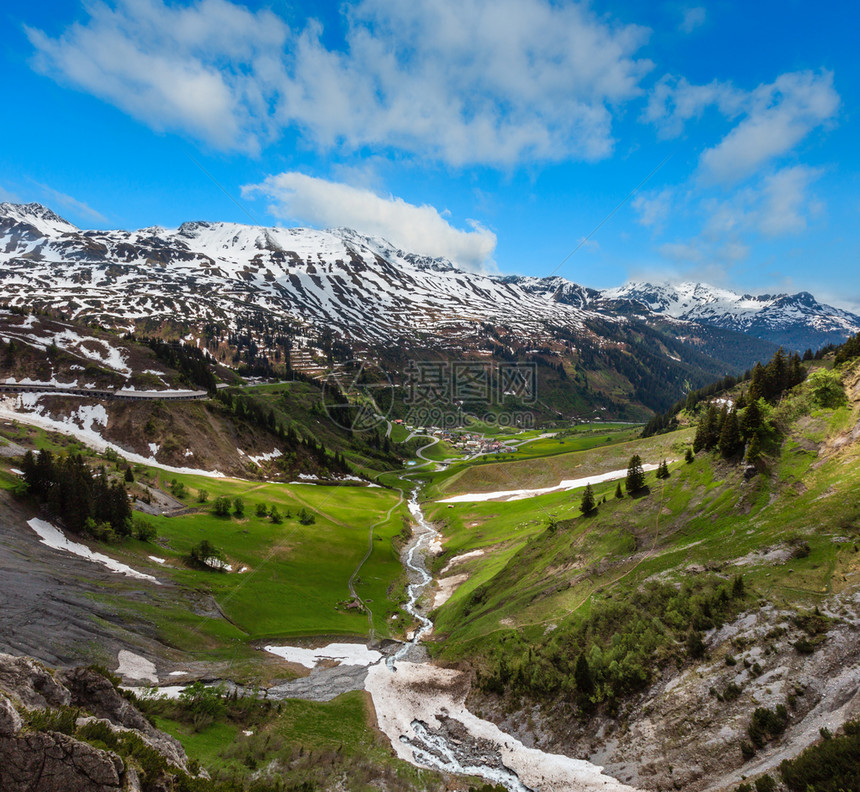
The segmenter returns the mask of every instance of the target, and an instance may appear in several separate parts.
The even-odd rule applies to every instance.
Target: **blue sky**
[[[860,84],[856,46],[860,7],[854,2],[581,2],[534,0],[360,0],[338,3],[121,0],[117,2],[7,4],[2,22],[5,116],[0,131],[0,199],[43,202],[83,228],[136,228],[199,219],[322,227],[344,225],[384,236],[407,250],[449,257],[465,268],[536,275],[558,274],[586,285],[605,288],[632,279],[697,279],[751,292],[808,290],[835,304],[860,310],[860,184],[857,149]]]

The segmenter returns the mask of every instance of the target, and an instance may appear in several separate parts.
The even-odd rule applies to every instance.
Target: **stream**
[[[602,772],[602,768],[589,762],[528,747],[518,739],[469,711],[465,703],[472,682],[468,672],[438,666],[428,660],[420,644],[435,626],[418,604],[434,580],[426,567],[426,558],[441,535],[427,519],[418,500],[419,487],[414,486],[408,494],[408,507],[413,520],[413,536],[402,558],[409,575],[405,608],[417,625],[407,641],[392,652],[356,644],[333,644],[315,649],[291,646],[266,646],[265,650],[311,669],[311,674],[267,689],[268,699],[299,698],[325,702],[348,690],[367,690],[372,697],[379,729],[387,736],[397,757],[414,765],[457,775],[477,777],[513,792],[637,792]]]
[[[602,773],[602,768],[589,762],[529,748],[491,723],[472,714],[464,705],[471,681],[464,672],[438,667],[428,662],[410,661],[423,637],[433,630],[433,623],[421,610],[418,603],[433,579],[426,567],[425,558],[439,534],[427,519],[419,505],[417,487],[409,494],[408,507],[414,521],[414,539],[403,560],[412,579],[407,588],[408,600],[404,608],[418,623],[410,639],[384,662],[370,665],[364,685],[372,696],[380,729],[388,736],[397,755],[413,764],[455,774],[481,777],[491,784],[503,786],[511,792],[574,792],[599,789],[605,792],[634,792],[631,788]]]

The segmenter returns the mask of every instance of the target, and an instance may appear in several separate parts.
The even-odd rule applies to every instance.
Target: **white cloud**
[[[821,170],[797,164],[769,173],[752,185],[736,191],[725,199],[710,198],[702,201],[701,208],[706,218],[704,233],[714,237],[743,232],[758,234],[767,237],[785,236],[799,233],[806,229],[809,218],[821,213],[822,205],[809,191],[811,185],[821,174]]]
[[[636,196],[632,202],[632,207],[639,214],[638,221],[643,226],[660,229],[668,218],[672,208],[673,192],[672,188],[666,188],[658,192],[641,193]]]
[[[703,85],[693,85],[685,79],[667,75],[657,82],[650,94],[642,119],[655,125],[661,138],[673,138],[681,135],[688,121],[700,118],[712,107],[728,120],[740,119],[719,143],[705,150],[700,157],[699,176],[704,182],[729,184],[747,178],[775,159],[789,153],[815,129],[832,121],[839,109],[840,99],[833,85],[832,72],[803,71],[782,74],[772,83],[760,85],[752,91],[741,91],[729,83],[716,81]]]
[[[706,9],[703,7],[694,7],[683,10],[683,18],[679,26],[679,30],[684,33],[688,34],[705,23],[706,19]]]
[[[808,217],[818,214],[823,207],[817,199],[808,195],[809,186],[821,175],[821,170],[799,165],[785,168],[765,178],[763,188],[758,220],[758,226],[761,232],[768,236],[777,236],[785,234],[796,234],[806,229]]]
[[[84,219],[101,223],[107,223],[108,219],[101,213],[91,207],[87,204],[69,195],[56,190],[45,184],[34,182],[49,196],[50,202],[58,204],[71,213],[78,219]]]
[[[179,130],[220,149],[256,151],[284,128],[295,126],[319,147],[395,147],[457,165],[475,163],[506,165],[529,159],[600,159],[612,152],[611,109],[641,94],[639,82],[653,64],[633,56],[648,38],[646,28],[616,24],[577,3],[559,4],[545,0],[358,0],[344,10],[344,49],[328,49],[317,22],[295,31],[270,11],[253,12],[223,0],[201,0],[187,7],[168,6],[161,0],[120,0],[114,8],[99,3],[88,7],[90,18],[54,39],[35,29],[27,32],[37,52],[35,68],[109,101],[156,130]]]
[[[707,181],[730,183],[747,177],[775,158],[787,154],[812,131],[834,117],[839,107],[840,99],[833,86],[832,73],[797,72],[780,75],[773,84],[759,86],[749,97],[746,117],[714,147],[705,151],[700,158],[700,172]]]
[[[715,80],[705,85],[690,84],[684,77],[676,78],[670,75],[666,75],[658,81],[650,93],[648,103],[642,115],[642,120],[655,124],[661,138],[675,138],[682,134],[687,121],[700,118],[708,108],[715,107],[727,118],[734,118],[741,112],[749,95],[734,88],[731,84]]]
[[[367,189],[313,177],[297,172],[287,172],[267,177],[261,184],[243,186],[243,196],[262,194],[274,202],[268,209],[275,216],[289,222],[303,222],[322,227],[347,226],[367,235],[380,236],[407,252],[449,259],[466,270],[480,271],[492,265],[492,257],[496,244],[496,235],[475,221],[468,221],[473,230],[467,231],[455,228],[433,207],[428,205],[416,206],[394,196],[383,197]]]
[[[39,30],[27,29],[27,33],[36,50],[35,68],[104,99],[158,131],[181,130],[216,147],[257,151],[261,139],[272,135],[272,124],[265,107],[279,68],[273,61],[286,39],[287,27],[269,11],[253,13],[223,0],[203,0],[192,7],[170,7],[153,0],[120,0],[115,8],[99,2],[87,6],[90,18],[86,24],[73,24],[55,41]]]

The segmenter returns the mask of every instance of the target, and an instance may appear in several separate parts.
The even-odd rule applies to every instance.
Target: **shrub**
[[[766,708],[760,707],[755,710],[748,728],[748,734],[752,743],[758,747],[763,747],[766,742],[779,736],[784,732],[788,722],[788,714],[784,705],[780,704],[773,710]]]
[[[230,499],[226,497],[219,497],[215,499],[213,506],[213,512],[216,516],[227,517],[230,515],[231,503]]]
[[[773,778],[769,775],[765,775],[755,780],[755,788],[756,792],[775,792],[777,785]]]
[[[157,537],[156,527],[139,515],[135,515],[132,520],[132,532],[134,537],[140,541],[149,542],[153,542]]]
[[[843,725],[843,734],[834,736],[806,749],[794,759],[783,761],[780,766],[780,774],[783,781],[791,792],[805,792],[811,788],[819,792],[836,792],[860,789],[860,721],[849,721]]]
[[[268,506],[264,503],[257,503],[255,510],[256,516],[260,518],[265,518],[268,513]]]
[[[190,548],[188,558],[192,565],[207,568],[219,568],[225,566],[225,556],[222,550],[213,545],[206,539]]]
[[[244,502],[242,498],[236,497],[233,503],[233,511],[234,515],[238,518],[242,518],[244,515]]]
[[[198,489],[197,498],[197,503],[206,503],[208,500],[209,494],[207,490],[200,488],[202,489]]]

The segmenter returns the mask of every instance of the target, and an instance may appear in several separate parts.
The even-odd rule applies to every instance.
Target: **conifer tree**
[[[583,492],[579,509],[584,515],[588,515],[595,510],[596,504],[592,487],[589,482]]]
[[[688,447],[685,452],[685,463],[690,464],[694,461],[695,457],[692,449]]]
[[[748,439],[757,434],[762,427],[763,423],[763,419],[761,411],[757,402],[750,402],[744,411],[740,419],[740,427],[743,438]]]
[[[643,489],[645,485],[645,477],[640,455],[633,455],[630,460],[626,480],[626,490],[628,494],[633,494]]]
[[[727,459],[734,457],[742,450],[743,445],[736,411],[733,410],[727,413],[720,436],[719,443],[719,449],[722,456]]]
[[[623,495],[620,481],[618,481],[616,487],[615,494],[615,498],[618,499],[622,499]]]
[[[758,435],[753,435],[748,445],[745,458],[747,463],[753,464],[761,458],[761,443]]]

